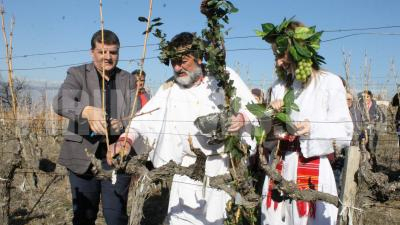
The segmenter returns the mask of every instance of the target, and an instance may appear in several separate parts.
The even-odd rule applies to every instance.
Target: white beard
[[[202,74],[202,70],[200,66],[197,66],[197,67],[194,71],[190,72],[184,69],[180,69],[182,70],[177,72],[175,70],[174,72],[174,78],[177,83],[182,86],[186,88],[191,87],[198,79]],[[183,72],[187,74],[187,76],[181,77],[178,76],[179,72],[180,73]]]

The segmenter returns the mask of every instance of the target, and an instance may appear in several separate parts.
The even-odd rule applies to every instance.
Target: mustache
[[[104,60],[104,64],[112,64],[115,62],[112,60]],[[103,60],[102,62],[99,63],[102,64],[103,64]]]
[[[182,68],[178,71],[174,71],[174,72],[176,75],[184,73],[189,74],[189,71],[186,70]]]

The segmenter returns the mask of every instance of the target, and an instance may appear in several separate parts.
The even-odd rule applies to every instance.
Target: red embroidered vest
[[[303,157],[299,148],[292,149],[289,150],[291,151],[295,150],[299,155],[298,159],[297,178],[296,182],[297,186],[300,190],[304,190],[309,189],[318,190],[318,181],[319,171],[320,157],[314,157],[307,159]],[[296,200],[298,212],[300,217],[306,216],[310,216],[315,218],[315,202],[309,202],[298,200],[297,202]],[[266,204],[269,209],[274,202],[274,210],[277,210],[278,203],[271,199],[271,192],[274,186],[273,180],[270,179],[269,183],[267,199]],[[282,159],[277,165],[276,169],[281,173],[282,169]]]

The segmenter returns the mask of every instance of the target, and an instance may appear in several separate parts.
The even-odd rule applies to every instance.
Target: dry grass
[[[2,162],[13,157],[13,151],[19,143],[13,137],[14,126],[21,126],[27,132],[23,133],[24,141],[24,146],[26,157],[22,168],[18,169],[12,184],[11,206],[12,224],[25,224],[29,225],[44,224],[71,224],[72,212],[72,205],[68,179],[65,168],[57,165],[54,171],[48,172],[43,163],[49,161],[56,163],[62,138],[60,130],[50,127],[57,127],[61,129],[64,120],[53,113],[34,113],[30,110],[20,109],[18,116],[22,120],[15,121],[6,119],[11,117],[10,112],[0,111],[0,117],[1,158]],[[378,202],[368,199],[363,206],[363,213],[357,214],[360,224],[400,224],[400,202],[394,201]],[[397,138],[392,126],[382,127],[383,135],[380,135],[377,154],[379,165],[394,176],[399,176],[399,149],[397,145]],[[153,195],[144,205],[144,218],[141,224],[159,224],[163,221],[168,203],[168,190],[165,186],[156,191]],[[100,210],[96,224],[106,224]],[[395,109],[390,107],[388,117],[390,121],[390,115]]]

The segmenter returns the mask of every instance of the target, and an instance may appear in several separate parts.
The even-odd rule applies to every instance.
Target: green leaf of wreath
[[[276,44],[278,53],[280,54],[284,53],[287,49],[288,48],[289,40],[287,36],[278,36],[276,39]]]
[[[310,28],[306,27],[299,27],[295,28],[294,38],[297,39],[301,40],[305,40],[311,37],[314,33]]]
[[[276,30],[279,34],[281,32],[286,28],[287,28],[288,25],[291,21],[291,19],[287,20],[286,19],[285,17],[283,21],[276,29]]]
[[[255,30],[256,36],[262,37],[266,36],[266,33],[262,31],[258,30]]]
[[[296,50],[294,46],[290,46],[289,48],[289,52],[295,61],[300,61],[301,59],[301,55],[300,57]]]
[[[300,44],[300,43],[295,40],[293,40],[294,46],[296,49],[297,53],[298,53],[302,56],[308,58],[312,57],[312,53],[305,47]]]
[[[274,30],[275,26],[271,23],[265,23],[261,25],[262,27],[262,29],[266,36],[267,35],[273,30]]]

